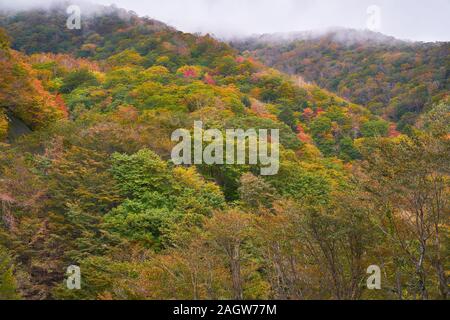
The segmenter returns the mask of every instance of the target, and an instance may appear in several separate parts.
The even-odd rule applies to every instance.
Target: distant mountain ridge
[[[283,34],[264,35],[230,41],[232,46],[261,60],[268,65],[290,74],[300,75],[307,81],[315,83],[353,102],[367,106],[374,112],[399,122],[401,127],[412,125],[420,114],[429,109],[432,104],[448,96],[450,89],[450,42],[425,43],[405,41],[366,30],[362,31],[347,29],[336,29],[322,32],[306,32]]]

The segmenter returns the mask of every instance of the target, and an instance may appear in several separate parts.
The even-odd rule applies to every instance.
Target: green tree
[[[123,196],[138,199],[142,197],[144,192],[157,192],[165,194],[170,190],[173,181],[166,163],[157,155],[149,149],[143,149],[132,155],[120,154],[116,153],[112,155],[112,163],[111,172],[118,184]]]
[[[20,298],[17,288],[17,284],[14,275],[14,266],[11,258],[7,251],[2,247],[0,245],[0,300],[16,300]]]
[[[381,120],[377,120],[373,121],[369,121],[363,124],[361,128],[361,132],[363,136],[368,138],[375,137],[384,137],[388,135],[389,131],[389,123],[385,121]]]
[[[429,112],[425,114],[419,122],[423,128],[425,130],[435,135],[440,136],[444,136],[450,134],[450,102],[443,101],[432,108]]]
[[[9,37],[7,35],[4,29],[0,28],[0,49],[2,52],[9,51],[10,43]]]
[[[89,71],[85,69],[76,70],[66,75],[63,80],[63,84],[60,89],[60,93],[70,93],[82,85],[87,86],[94,86],[99,84],[95,76]]]
[[[278,116],[278,119],[282,122],[289,126],[295,133],[297,129],[297,121],[291,108],[287,107],[283,107],[282,110]]]
[[[340,142],[340,158],[346,161],[350,161],[358,159],[362,156],[361,155],[355,146],[352,139],[349,137],[344,137]]]

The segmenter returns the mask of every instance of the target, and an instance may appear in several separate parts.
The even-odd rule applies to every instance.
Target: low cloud
[[[361,29],[366,29],[368,20],[367,8],[372,5],[378,6],[381,10],[381,19],[380,32],[402,39],[408,39],[422,41],[450,41],[450,20],[448,16],[450,12],[450,0],[411,1],[407,0],[187,0],[93,0],[93,2],[107,5],[112,4],[160,20],[186,32],[193,32],[212,33],[218,36],[227,37],[266,33],[285,32],[322,29],[332,27],[343,27]],[[29,0],[0,0],[0,7],[8,7],[23,8],[31,6],[44,7],[55,0],[42,0],[37,2]]]

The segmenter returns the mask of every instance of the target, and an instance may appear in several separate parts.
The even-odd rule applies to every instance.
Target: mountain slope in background
[[[302,76],[307,81],[313,82],[353,102],[366,106],[373,112],[398,122],[401,129],[414,124],[420,114],[427,110],[435,103],[448,95],[450,88],[450,43],[417,43],[402,41],[373,32],[342,29],[337,29],[324,32],[317,32],[267,35],[232,41],[232,45],[242,51],[246,51],[271,66],[288,73]]]

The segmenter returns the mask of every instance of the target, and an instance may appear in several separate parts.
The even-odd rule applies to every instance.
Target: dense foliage
[[[338,30],[315,36],[300,35],[289,40],[274,42],[271,37],[254,38],[234,43],[241,50],[246,50],[269,65],[285,72],[303,77],[307,81],[313,82],[355,103],[367,106],[373,113],[381,115],[398,122],[402,130],[414,124],[420,114],[427,111],[437,102],[447,96],[450,89],[450,45],[446,43],[416,43],[399,41],[373,33],[348,30]]]
[[[450,175],[449,101],[443,100],[420,118],[405,136],[396,131],[396,125],[315,85],[304,84],[249,57],[241,56],[237,51],[211,37],[181,33],[155,21],[110,7],[88,17],[81,31],[65,30],[65,14],[61,8],[50,11],[29,11],[0,18],[8,33],[0,30],[0,135],[0,298],[17,299],[383,299],[447,298]],[[170,160],[172,131],[181,128],[192,130],[194,120],[202,120],[205,128],[280,129],[281,143],[280,171],[277,175],[262,177],[258,165],[175,166]],[[383,269],[383,290],[373,291],[366,289],[367,268],[375,263]],[[81,266],[82,290],[67,290],[64,280],[68,265]],[[20,121],[32,131],[17,138],[11,118]]]

